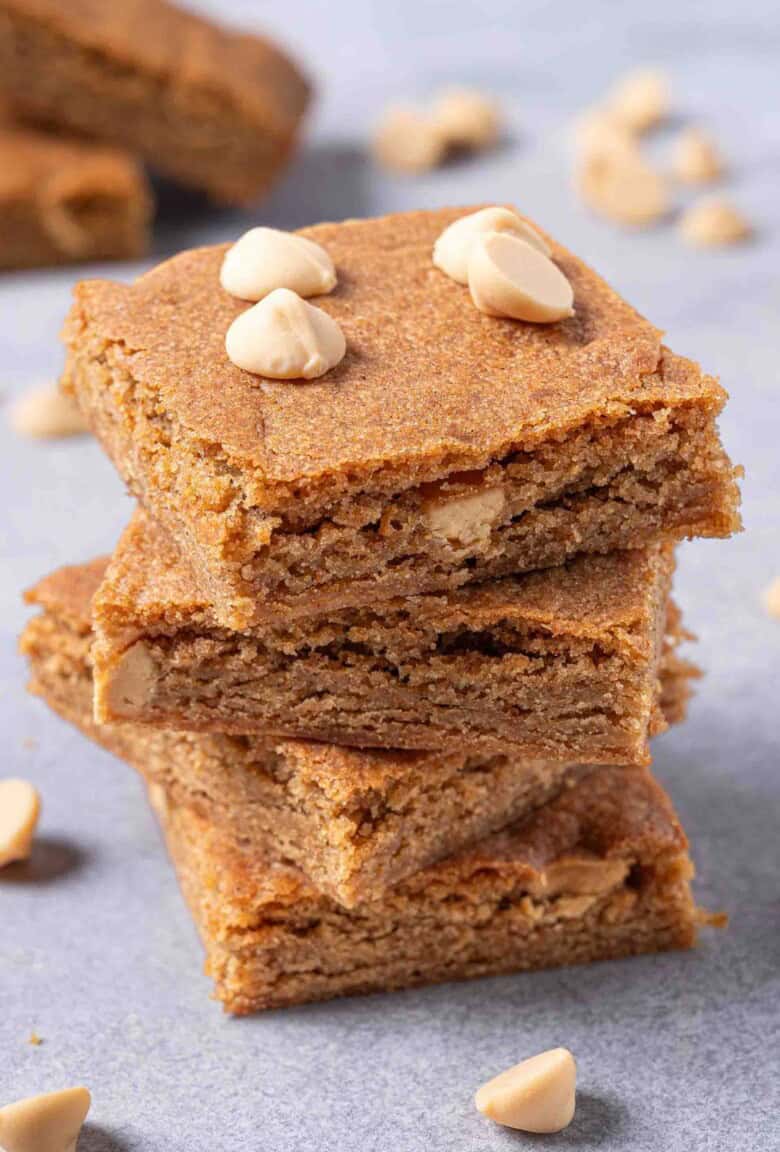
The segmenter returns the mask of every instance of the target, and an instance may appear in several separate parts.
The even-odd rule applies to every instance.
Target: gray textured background
[[[695,953],[354,1000],[231,1022],[210,999],[199,946],[136,779],[129,770],[88,745],[27,695],[14,641],[24,619],[19,590],[53,567],[110,549],[131,507],[110,467],[90,439],[49,444],[15,441],[1,418],[0,702],[4,748],[1,773],[31,777],[45,796],[41,836],[33,862],[0,876],[0,1101],[83,1080],[95,1096],[81,1152],[225,1150],[489,1150],[542,1144],[492,1127],[472,1110],[471,1094],[482,1080],[525,1055],[562,1042],[578,1057],[581,1088],[576,1122],[548,1146],[611,1150],[765,1150],[778,1148],[778,666],[780,623],[766,618],[759,597],[766,582],[780,573],[778,379],[780,121],[778,117],[779,22],[771,2],[725,3],[490,3],[246,3],[222,6],[244,21],[275,31],[313,65],[322,95],[302,153],[283,185],[251,220],[294,226],[320,219],[447,203],[512,199],[599,269],[668,335],[670,343],[720,375],[733,396],[722,429],[733,458],[745,464],[745,534],[728,543],[704,542],[683,547],[677,587],[707,673],[686,726],[657,743],[657,773],[669,785],[692,837],[701,903],[732,916],[728,932],[707,932]],[[568,129],[572,116],[625,66],[659,62],[672,73],[680,116],[699,118],[715,133],[734,162],[731,192],[760,228],[754,245],[721,253],[693,254],[666,228],[630,236],[588,217],[569,191]],[[427,93],[448,81],[485,83],[504,99],[510,123],[506,146],[496,153],[416,180],[388,179],[365,162],[364,140],[384,101]],[[61,360],[57,334],[77,271],[0,278],[3,404],[33,380],[55,373]],[[159,252],[238,233],[248,222],[167,195]],[[26,1042],[32,1028],[45,1038],[37,1049]]]

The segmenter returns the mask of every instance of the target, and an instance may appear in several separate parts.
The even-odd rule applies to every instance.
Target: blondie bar
[[[379,898],[350,912],[316,891],[299,870],[274,859],[264,858],[192,810],[167,804],[163,789],[152,791],[180,882],[206,947],[208,971],[226,1010],[238,1014],[352,993],[379,991],[505,972],[573,964],[691,946],[696,938],[697,914],[690,890],[692,869],[683,832],[667,796],[645,769],[601,768],[587,771],[549,803],[518,824],[411,877]]]
[[[347,356],[326,376],[307,382],[269,381],[235,367],[225,352],[225,333],[246,305],[220,288],[219,273],[227,245],[184,252],[129,285],[94,280],[79,284],[64,334],[68,355],[63,387],[74,394],[128,485],[187,554],[222,623],[232,627],[456,587],[515,572],[562,564],[574,554],[643,546],[654,539],[728,535],[740,526],[734,471],[719,442],[716,420],[726,395],[714,380],[661,345],[660,334],[587,267],[548,236],[556,262],[574,287],[576,315],[556,324],[539,325],[486,316],[475,309],[466,289],[432,265],[432,247],[440,231],[468,209],[413,213],[313,227],[302,233],[325,247],[335,263],[339,285],[316,304],[337,320],[347,339]]]
[[[478,757],[460,751],[440,752],[363,751],[300,741],[268,741],[260,737],[177,733],[134,724],[96,725],[92,717],[91,629],[90,602],[105,572],[105,559],[91,564],[62,569],[41,581],[26,597],[42,611],[27,624],[21,643],[32,669],[31,690],[92,739],[129,762],[151,782],[161,785],[177,805],[191,807],[262,854],[274,853],[298,866],[318,889],[346,907],[377,897],[390,885],[516,819],[558,793],[571,770],[565,765],[540,761],[522,762],[507,756]],[[682,634],[676,610],[672,606],[661,673],[663,713],[670,724],[683,718],[695,668],[675,654]]]
[[[120,150],[18,124],[0,105],[0,269],[16,269],[83,261],[140,257],[147,250],[152,203],[151,192],[141,166],[132,156]]]
[[[122,0],[122,4],[89,0],[0,0],[0,91],[21,113],[62,129],[73,130],[135,151],[155,168],[181,182],[203,188],[218,200],[249,202],[266,190],[288,160],[309,96],[309,87],[295,65],[275,45],[259,37],[230,32],[162,0]]]
[[[671,544],[575,559],[569,565],[462,588],[447,594],[429,594],[230,631],[220,625],[198,587],[193,572],[167,535],[139,509],[120,541],[94,602],[95,645],[93,650],[96,717],[101,723],[131,720],[192,731],[258,732],[367,747],[450,749],[574,763],[642,763],[648,760],[648,735],[660,727],[658,675],[673,563]]]

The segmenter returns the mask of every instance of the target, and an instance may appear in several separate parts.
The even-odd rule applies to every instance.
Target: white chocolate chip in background
[[[304,300],[291,290],[279,288],[238,316],[226,334],[226,349],[229,359],[238,367],[253,374],[279,380],[312,379],[322,376],[342,360],[346,351],[346,341],[340,326],[327,313]]]
[[[492,147],[497,143],[501,133],[502,122],[500,109],[496,100],[481,91],[468,88],[453,88],[443,92],[434,100],[431,111],[431,117],[449,148],[479,151]]]
[[[444,160],[447,149],[446,142],[438,127],[427,112],[409,105],[394,105],[386,110],[376,130],[372,146],[375,159],[382,167],[394,172],[412,174],[427,171],[440,165]]]
[[[658,69],[644,68],[631,71],[618,80],[607,96],[605,106],[610,117],[619,125],[634,134],[642,134],[662,124],[670,114],[672,101],[670,83],[665,73]]]
[[[0,1107],[0,1149],[4,1152],[76,1152],[79,1135],[91,1105],[91,1095],[85,1087],[75,1087],[27,1098]]]
[[[682,130],[673,144],[671,172],[677,180],[684,184],[699,185],[714,183],[724,175],[725,163],[715,142],[706,132],[694,125]]]
[[[14,778],[0,779],[0,868],[11,863],[28,859],[31,854],[33,840],[40,814],[41,806],[40,797],[35,787],[26,780]]]
[[[232,295],[248,301],[258,301],[277,288],[288,288],[303,298],[332,292],[337,282],[336,272],[331,258],[322,246],[302,236],[267,227],[256,227],[243,234],[228,250],[221,265],[220,282],[223,288]]]
[[[780,620],[780,577],[770,583],[764,592],[763,597],[764,606],[768,614],[774,618]]]
[[[576,1064],[571,1053],[566,1048],[556,1048],[527,1059],[501,1073],[482,1086],[475,1095],[475,1105],[480,1112],[497,1123],[524,1132],[542,1134],[560,1132],[570,1124],[574,1116],[576,1099]]]
[[[13,403],[10,412],[10,423],[15,433],[21,437],[35,439],[56,439],[85,434],[89,431],[87,423],[75,399],[62,393],[54,382],[35,386],[24,393]]]
[[[579,115],[574,126],[574,186],[580,199],[592,212],[622,227],[644,228],[677,216],[677,234],[687,245],[701,249],[723,247],[745,241],[753,232],[752,223],[724,198],[682,206],[673,185],[690,188],[721,181],[726,173],[726,162],[713,137],[698,124],[683,124],[667,147],[666,162],[659,163],[643,140],[649,133],[664,129],[674,113],[671,81],[658,69],[639,69],[620,78],[601,101]]]
[[[503,119],[498,102],[485,92],[472,88],[459,87],[443,90],[428,103],[420,106],[407,103],[390,104],[385,110],[376,128],[372,143],[372,152],[379,165],[392,172],[411,174],[419,174],[441,166],[454,153],[480,153],[494,147],[499,141],[503,127]]]
[[[710,197],[696,202],[688,208],[681,218],[679,226],[680,235],[686,243],[694,247],[703,248],[725,247],[741,243],[749,239],[752,234],[752,226],[745,216],[726,197]]]
[[[581,160],[577,174],[577,186],[584,202],[595,212],[623,226],[644,227],[661,219],[668,214],[671,204],[668,188],[662,174],[657,171],[635,150],[612,149],[588,155]]]

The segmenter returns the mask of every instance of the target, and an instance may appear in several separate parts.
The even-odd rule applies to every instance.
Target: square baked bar
[[[230,627],[456,587],[496,576],[561,564],[575,554],[644,546],[654,539],[728,535],[740,526],[734,471],[719,442],[716,421],[726,393],[694,364],[664,349],[658,332],[578,259],[548,237],[555,259],[574,287],[576,315],[557,324],[539,325],[485,316],[474,308],[467,290],[434,267],[430,254],[439,232],[469,209],[413,213],[313,227],[301,233],[326,247],[340,278],[336,290],[315,303],[338,320],[347,338],[346,358],[315,382],[271,381],[235,368],[224,351],[227,327],[248,306],[220,288],[219,270],[227,245],[184,252],[129,285],[94,280],[79,285],[64,334],[68,355],[63,387],[74,395],[130,488],[186,552],[221,622]]]
[[[19,124],[0,105],[0,269],[17,269],[84,261],[140,257],[147,250],[152,206],[151,192],[141,165],[127,152]]]
[[[297,868],[258,854],[192,810],[168,805],[161,789],[152,791],[182,888],[206,947],[207,971],[226,1010],[239,1014],[353,993],[379,991],[506,972],[574,964],[690,946],[696,941],[697,913],[689,888],[692,871],[685,837],[667,796],[645,769],[602,768],[586,771],[557,797],[518,824],[411,877],[376,900],[350,912],[319,893]]]
[[[26,597],[42,611],[28,623],[20,643],[33,671],[29,689],[43,698],[53,710],[142,773],[149,783],[161,785],[178,806],[191,807],[263,856],[271,853],[298,866],[319,890],[347,907],[372,899],[403,878],[514,821],[558,793],[572,771],[565,765],[540,761],[519,761],[507,756],[472,757],[461,751],[441,752],[364,751],[302,741],[265,741],[262,737],[177,733],[134,724],[95,725],[92,713],[90,602],[104,573],[105,559],[90,564],[62,569],[41,581]],[[661,671],[661,708],[669,724],[683,719],[695,669],[675,653],[682,634],[675,609],[668,620],[668,640]]]
[[[260,623],[242,630],[227,630],[216,619],[188,563],[162,529],[139,510],[120,541],[93,605],[96,641],[93,650],[96,719],[102,723],[130,720],[190,731],[255,732],[365,747],[459,750],[574,763],[643,763],[648,761],[648,736],[661,727],[658,679],[673,564],[671,544],[575,559],[565,566],[462,588],[453,592],[387,601],[372,607],[331,610],[316,617]]]
[[[22,114],[66,130],[72,130],[132,150],[161,172],[181,182],[201,188],[220,201],[249,202],[265,191],[286,163],[309,98],[309,87],[294,63],[272,43],[260,37],[231,32],[163,0],[0,0],[0,91]]]

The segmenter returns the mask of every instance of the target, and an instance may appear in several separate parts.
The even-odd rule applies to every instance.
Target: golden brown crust
[[[340,322],[349,343],[346,359],[324,378],[302,385],[260,380],[230,364],[224,349],[224,335],[233,319],[247,307],[219,288],[218,273],[227,245],[183,252],[129,285],[90,280],[79,285],[65,334],[71,349],[86,340],[116,346],[136,380],[159,396],[160,408],[183,435],[219,452],[246,476],[248,503],[271,511],[288,492],[337,474],[370,475],[381,469],[405,470],[422,463],[477,468],[512,451],[528,451],[551,436],[560,437],[588,420],[612,420],[641,406],[700,404],[717,412],[726,398],[723,390],[692,363],[663,350],[659,333],[583,263],[548,237],[556,260],[575,287],[576,316],[555,325],[534,325],[486,317],[473,308],[466,291],[432,266],[431,248],[441,230],[468,209],[448,209],[321,225],[302,231],[328,249],[340,277],[336,290],[316,303]]]

